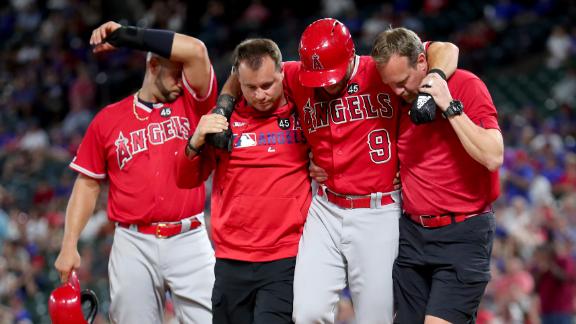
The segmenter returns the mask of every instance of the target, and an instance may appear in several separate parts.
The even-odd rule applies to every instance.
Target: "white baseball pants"
[[[115,232],[109,264],[110,289],[111,297],[110,318],[112,323],[131,324],[155,324],[163,322],[165,296],[167,291],[171,292],[176,316],[180,323],[212,324],[211,298],[214,281],[214,269],[215,257],[204,224],[198,228],[169,238],[157,238],[153,235],[143,234],[117,226]]]
[[[348,282],[350,288],[357,324],[388,324],[393,322],[393,295],[392,270],[394,261],[398,253],[399,231],[399,220],[401,213],[399,193],[395,192],[393,196],[395,203],[383,206],[378,205],[373,208],[343,209],[327,201],[326,197],[315,196],[312,202],[299,247],[295,272],[294,291],[294,305],[293,318],[296,324],[313,324],[334,323],[339,295]]]

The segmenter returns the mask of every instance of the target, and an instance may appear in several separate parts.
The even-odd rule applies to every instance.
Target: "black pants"
[[[487,284],[490,279],[490,261],[495,225],[493,212],[488,212],[461,222],[438,228],[425,228],[404,216],[400,219],[400,237],[399,254],[395,262],[393,271],[394,287],[394,297],[397,309],[396,322],[402,324],[423,323],[426,314],[441,318],[455,324],[474,323],[477,310]]]
[[[295,257],[268,262],[248,262],[225,259],[217,259],[215,267],[215,281],[212,298],[214,324],[275,324],[292,323],[293,295],[293,284],[295,264]]]

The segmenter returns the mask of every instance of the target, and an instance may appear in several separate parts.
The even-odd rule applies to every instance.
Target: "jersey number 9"
[[[370,150],[369,153],[372,161],[377,164],[385,163],[389,161],[391,156],[391,146],[389,132],[385,129],[378,129],[374,130],[368,134],[368,140],[367,142]]]

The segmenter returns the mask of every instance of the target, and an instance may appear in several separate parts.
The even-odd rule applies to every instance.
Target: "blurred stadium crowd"
[[[427,40],[449,40],[460,46],[460,66],[481,75],[488,85],[500,114],[500,122],[506,143],[505,163],[501,171],[502,195],[496,204],[497,232],[493,255],[493,276],[480,310],[478,323],[539,323],[542,316],[572,319],[576,307],[576,0],[495,0],[491,1],[421,0],[372,1],[360,0],[317,0],[281,2],[266,0],[155,1],[149,0],[104,1],[100,0],[11,0],[0,3],[0,250],[0,323],[47,323],[47,297],[60,280],[53,267],[63,232],[64,211],[76,175],[67,168],[88,124],[100,108],[135,91],[140,85],[144,69],[143,53],[121,50],[103,57],[92,56],[88,40],[92,29],[108,19],[142,26],[166,28],[192,34],[206,43],[220,82],[224,81],[229,70],[231,49],[242,39],[253,36],[269,37],[279,43],[286,59],[296,59],[299,35],[308,23],[320,17],[329,16],[341,19],[352,31],[359,54],[368,54],[374,36],[389,25],[410,27]],[[83,288],[92,288],[98,293],[102,306],[98,323],[105,323],[108,305],[107,260],[114,225],[107,223],[104,194],[82,237],[82,267],[79,274]],[[351,323],[349,299],[342,300],[339,324]]]

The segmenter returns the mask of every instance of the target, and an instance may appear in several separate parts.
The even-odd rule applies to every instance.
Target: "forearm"
[[[81,233],[94,211],[95,207],[100,191],[100,186],[97,180],[92,179],[82,175],[79,175],[75,183],[66,211],[64,235],[62,245],[75,247],[77,243]]]
[[[503,163],[503,155],[504,147],[501,133],[495,129],[485,129],[476,125],[466,114],[462,114],[450,118],[450,122],[465,150],[475,160],[485,166],[488,170],[493,171],[497,170]]]
[[[185,66],[192,63],[197,64],[201,63],[202,64],[209,70],[210,65],[207,48],[201,40],[190,36],[178,33],[175,33],[173,43],[172,43],[170,60],[181,63]]]
[[[459,54],[459,50],[457,46],[451,43],[447,42],[433,42],[428,48],[426,52],[427,59],[428,63],[428,70],[439,69],[444,72],[447,78],[450,78],[457,69]]]
[[[125,47],[154,53],[175,62],[183,63],[183,71],[189,84],[200,97],[204,97],[211,85],[211,67],[206,47],[200,39],[166,30],[152,29],[129,26],[122,26],[115,22],[107,22],[94,31],[90,43],[96,46],[95,52],[110,50],[116,47]]]
[[[220,94],[221,95],[225,95],[223,94],[229,95],[235,98],[236,99],[241,96],[241,89],[240,84],[238,80],[237,73],[233,71],[229,76],[222,88]]]
[[[185,65],[192,60],[203,60],[208,58],[207,50],[203,42],[196,38],[168,30],[142,28],[131,26],[124,26],[116,25],[110,28],[117,28],[109,34],[105,39],[105,41],[116,47],[125,47],[145,51],[149,51],[169,59],[173,61],[182,63]]]
[[[114,22],[108,22],[97,29],[93,32],[101,34],[96,39],[93,34],[91,41],[99,44],[100,37],[103,37],[103,41],[115,47],[123,47],[150,52],[157,54],[166,58],[170,59],[174,41],[175,35],[173,31],[154,29],[143,28],[132,26],[123,26]]]
[[[186,81],[197,94],[199,96],[203,98],[209,94],[208,92],[211,87],[212,80],[211,65],[206,46],[203,42],[196,38],[182,34],[176,33],[174,36],[174,41],[172,45],[170,60],[184,64],[183,65],[183,71]],[[210,91],[216,91],[215,89]]]

